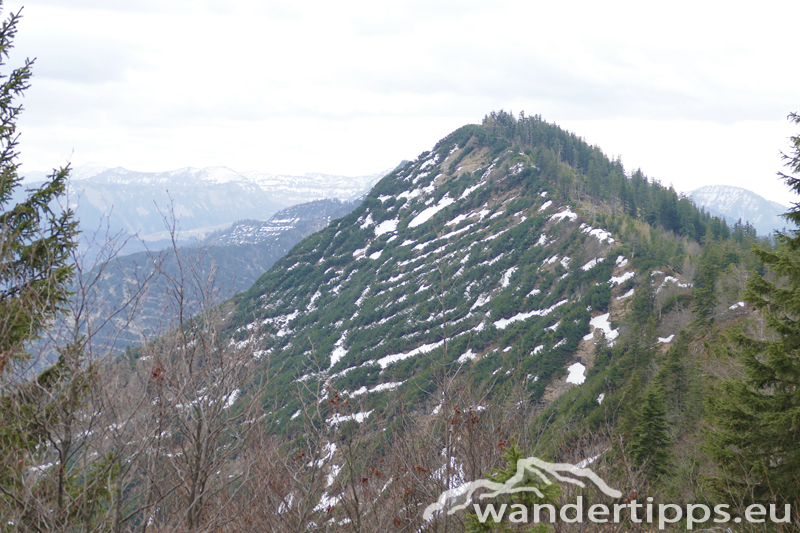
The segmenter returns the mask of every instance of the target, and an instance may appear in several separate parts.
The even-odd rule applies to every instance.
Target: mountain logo
[[[545,474],[549,474],[559,482],[571,483],[580,487],[586,487],[586,483],[579,478],[587,479],[593,483],[606,495],[613,498],[620,498],[623,494],[618,490],[610,487],[596,474],[590,469],[582,466],[585,462],[581,462],[575,465],[567,463],[550,463],[535,457],[518,460],[516,474],[502,484],[486,479],[480,479],[443,492],[438,498],[436,503],[430,504],[423,513],[424,520],[429,521],[436,515],[446,510],[447,514],[451,515],[457,511],[464,509],[472,502],[475,492],[480,489],[488,490],[477,497],[481,500],[493,498],[502,495],[523,492],[532,492],[541,498],[545,497],[537,487],[521,485],[529,478],[540,478],[545,485],[553,484]]]

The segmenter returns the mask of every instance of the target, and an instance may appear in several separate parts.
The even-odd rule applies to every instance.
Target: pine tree
[[[663,391],[658,383],[654,383],[646,390],[637,416],[638,420],[631,432],[628,448],[636,465],[649,475],[656,476],[663,474],[668,471],[670,457],[669,448],[672,442],[668,429],[663,397]]]
[[[694,277],[694,287],[692,293],[694,300],[694,312],[700,325],[711,325],[714,320],[714,313],[717,302],[716,285],[720,272],[722,260],[719,243],[715,241],[709,227],[706,235],[704,246],[699,259],[697,271]]]
[[[74,271],[68,263],[69,252],[76,245],[77,225],[70,210],[60,211],[54,202],[64,193],[69,169],[56,170],[45,184],[30,193],[22,203],[11,205],[13,191],[22,184],[18,173],[16,120],[23,107],[14,102],[29,86],[32,61],[26,60],[23,66],[16,69],[0,84],[0,374],[13,362],[26,359],[23,343],[38,337],[42,330],[61,309],[68,297],[67,286]],[[0,67],[4,66],[11,48],[20,14],[11,15],[0,28]]]
[[[716,350],[740,357],[745,369],[745,377],[722,382],[719,392],[710,397],[708,404],[713,417],[713,425],[707,436],[707,448],[720,467],[720,475],[711,483],[719,492],[738,501],[773,502],[792,505],[795,512],[800,511],[800,393],[800,232],[795,231],[777,236],[778,247],[773,251],[754,246],[754,253],[778,279],[772,282],[755,273],[748,282],[745,300],[761,310],[768,327],[775,335],[767,338],[753,338],[740,329],[731,329]],[[793,175],[800,175],[800,136],[791,137],[793,152],[784,156]],[[800,205],[795,204],[785,216],[789,220],[800,223]],[[800,178],[780,174],[795,192],[800,192]],[[793,114],[788,117],[796,124],[800,124],[800,116]]]

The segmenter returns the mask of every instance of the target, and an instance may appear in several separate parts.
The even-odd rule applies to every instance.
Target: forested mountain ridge
[[[82,524],[106,523],[113,531],[153,529],[255,531],[495,531],[506,525],[479,524],[472,510],[424,515],[427,505],[462,503],[466,482],[488,477],[509,479],[521,458],[532,457],[591,469],[622,494],[617,503],[647,498],[677,504],[734,500],[742,494],[730,488],[716,458],[731,451],[708,436],[728,420],[712,402],[725,379],[745,373],[724,329],[733,324],[764,339],[766,314],[741,299],[749,278],[768,272],[750,247],[759,240],[751,226],[729,226],[638,171],[630,172],[578,137],[540,119],[498,112],[452,133],[420,157],[383,178],[353,211],[300,242],[247,290],[219,306],[203,291],[214,283],[192,260],[176,264],[164,306],[178,327],[128,352],[97,372],[101,377],[84,403],[47,403],[60,416],[50,432],[57,434],[69,419],[75,446],[39,445],[19,472],[37,472],[54,487],[64,464],[70,465],[68,487],[89,488],[73,500],[96,510],[81,516]],[[609,496],[589,488],[524,481],[542,488],[544,502],[572,503],[576,494],[607,503]],[[60,461],[57,454],[67,447],[88,464]],[[607,529],[559,523],[559,531],[603,531]],[[259,233],[246,223],[231,239]],[[58,365],[41,382],[61,379]],[[629,519],[620,528],[647,529]],[[195,286],[201,302],[187,304]],[[498,502],[518,501],[510,494]]]
[[[511,375],[510,369],[532,379],[527,387],[534,402],[542,398],[548,386],[564,380],[568,363],[578,362],[577,352],[592,354],[583,338],[599,327],[610,337],[619,333],[605,321],[624,315],[625,299],[632,295],[634,271],[675,266],[680,269],[689,254],[690,238],[704,239],[707,233],[724,238],[731,233],[723,221],[703,215],[686,199],[636,173],[627,179],[619,162],[610,161],[598,150],[535,117],[519,121],[501,113],[481,126],[466,126],[444,139],[431,152],[379,182],[357,210],[320,233],[305,240],[251,288],[236,299],[238,327],[243,335],[252,316],[275,327],[266,348],[291,366],[286,380],[318,378],[339,391],[419,379],[418,390],[428,390],[432,381],[424,372],[426,353],[446,350],[447,366],[457,361],[472,366],[473,375]],[[692,281],[669,269],[651,279],[671,292],[686,292]],[[646,230],[642,220],[679,234],[671,236]],[[679,331],[666,329],[661,332],[664,339]],[[291,401],[283,409],[293,414]],[[499,377],[494,393],[506,378]]]
[[[408,165],[381,180],[356,210],[300,243],[249,289],[232,300],[227,322],[239,345],[258,346],[257,361],[268,361],[273,386],[263,399],[269,430],[295,441],[328,476],[311,503],[317,512],[326,509],[343,524],[356,504],[346,490],[354,475],[365,476],[364,493],[390,502],[415,497],[419,503],[393,515],[396,522],[419,528],[423,502],[435,501],[441,491],[478,477],[502,458],[492,451],[512,437],[525,449],[575,463],[597,457],[614,446],[612,433],[641,423],[639,406],[653,376],[666,372],[663,359],[697,351],[695,331],[749,316],[750,310],[739,302],[742,290],[727,272],[739,268],[756,233],[731,230],[723,221],[697,210],[691,201],[636,171],[627,176],[619,161],[612,161],[574,135],[536,117],[515,118],[501,112],[486,118],[482,125],[462,127]],[[697,418],[684,415],[700,401],[679,387],[698,387],[692,362],[679,367],[690,384],[675,386],[682,393],[680,433],[696,427]],[[390,479],[368,472],[384,460],[398,468]],[[299,489],[285,489],[283,510]],[[644,470],[634,488],[651,474]],[[617,464],[609,452],[603,462]]]

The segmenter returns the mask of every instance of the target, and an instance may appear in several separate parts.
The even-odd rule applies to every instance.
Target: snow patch
[[[610,232],[599,228],[594,228],[585,223],[580,226],[581,232],[588,234],[597,238],[599,242],[603,242],[614,243],[615,241],[612,237]]]
[[[399,223],[399,219],[390,219],[382,222],[375,227],[375,233],[376,237],[387,233],[391,233],[395,232]]]
[[[365,229],[370,226],[374,224],[371,213],[369,213],[364,221],[361,225],[361,229]]]
[[[445,224],[446,226],[457,225],[468,218],[468,215],[462,214],[461,214],[456,217],[450,221],[449,221]]]
[[[371,414],[374,410],[369,410],[371,411],[355,413],[350,415],[343,415],[336,413],[327,419],[327,423],[331,426],[337,426],[342,423],[348,421],[354,421],[358,423],[363,423]]]
[[[635,272],[627,272],[617,277],[611,277],[608,283],[613,287],[618,284],[620,285],[631,279],[635,276]]]
[[[446,195],[435,205],[425,209],[421,212],[410,222],[408,227],[413,228],[417,227],[428,221],[430,219],[437,213],[455,202],[456,201],[448,196],[450,195]]]
[[[458,364],[463,364],[469,361],[475,360],[477,356],[471,349],[468,349],[466,353],[462,354],[457,360]]]
[[[575,363],[568,368],[569,375],[566,380],[567,383],[572,383],[578,385],[583,384],[586,378],[584,374],[586,367],[580,363]]]
[[[503,275],[501,279],[501,286],[504,288],[508,287],[510,283],[510,280],[513,275],[519,268],[515,266],[508,269]]]
[[[487,303],[491,301],[491,296],[488,294],[481,294],[477,299],[473,305],[471,306],[470,311],[483,306]]]
[[[634,290],[633,288],[629,290],[629,291],[622,295],[618,297],[616,297],[616,300],[622,300],[630,297],[634,295]]]
[[[590,326],[596,329],[602,330],[607,341],[612,341],[619,336],[619,329],[612,329],[609,320],[610,312],[602,315],[595,317],[590,320]],[[593,331],[582,338],[586,341],[591,341],[595,335]],[[613,342],[609,342],[609,346],[613,346]]]
[[[604,258],[600,257],[602,258],[595,258],[587,263],[581,267],[582,270],[587,271],[589,270],[604,260]]]
[[[553,312],[557,308],[567,303],[568,299],[565,299],[544,310],[535,310],[525,313],[519,313],[507,319],[501,319],[492,324],[499,329],[504,329],[512,323],[519,321],[523,321],[534,316],[546,316]]]
[[[377,360],[376,362],[383,370],[394,363],[410,358],[419,354],[423,354],[431,352],[444,344],[444,341],[440,341],[435,343],[427,344],[418,347],[406,353],[394,354],[388,355]]]
[[[564,219],[568,219],[571,221],[577,220],[578,216],[577,214],[573,212],[567,207],[562,211],[558,213],[551,215],[548,220],[553,221],[559,221]]]
[[[399,382],[390,382],[379,384],[369,389],[364,386],[348,394],[349,396],[354,397],[369,393],[381,392],[394,390],[402,385],[405,381]]]
[[[332,352],[330,357],[331,359],[331,363],[329,369],[333,367],[337,363],[347,354],[347,350],[343,347],[347,333],[347,331],[344,331],[339,340],[335,344],[334,350]]]

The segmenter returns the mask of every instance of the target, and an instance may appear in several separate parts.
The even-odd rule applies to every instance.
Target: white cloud
[[[744,11],[681,2],[665,7],[632,2],[563,4],[555,3],[454,1],[381,3],[367,2],[183,2],[74,0],[66,7],[55,0],[32,0],[25,9],[11,63],[27,55],[39,57],[21,121],[23,160],[28,168],[48,168],[70,158],[76,165],[95,160],[145,170],[211,165],[279,172],[371,173],[421,153],[452,130],[498,109],[537,113],[575,131],[625,163],[683,191],[714,182],[751,187],[772,199],[786,198],[775,176],[789,132],[784,116],[795,108],[800,76],[793,68],[794,28],[800,6],[775,2]]]

